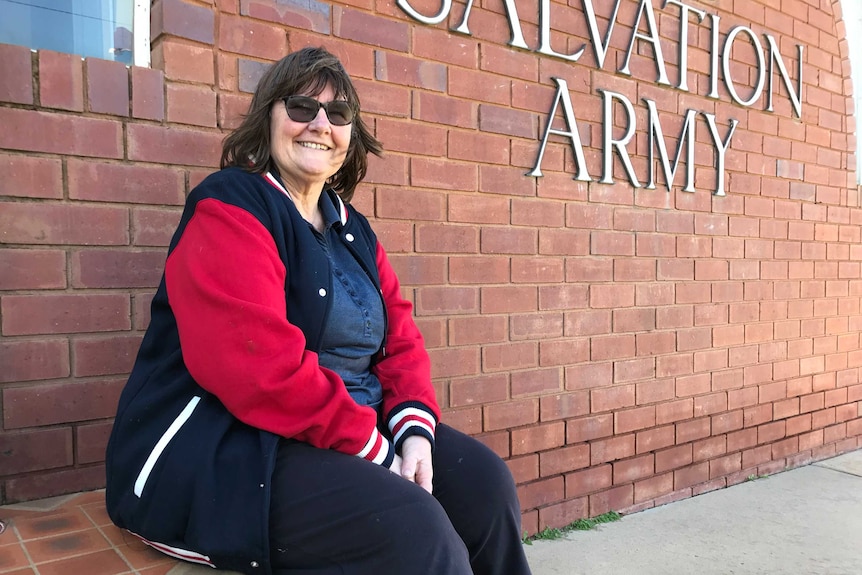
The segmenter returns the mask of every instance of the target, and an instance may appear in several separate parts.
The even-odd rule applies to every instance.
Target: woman
[[[340,62],[325,50],[309,48],[287,55],[261,78],[244,123],[225,140],[220,169],[192,190],[169,250],[164,276],[152,303],[152,319],[118,409],[107,453],[107,506],[113,521],[161,551],[187,560],[250,574],[529,574],[519,535],[520,510],[511,476],[503,462],[479,442],[442,424],[430,379],[430,362],[390,264],[367,220],[347,203],[365,173],[367,152],[379,154],[382,148],[360,119],[358,95]]]

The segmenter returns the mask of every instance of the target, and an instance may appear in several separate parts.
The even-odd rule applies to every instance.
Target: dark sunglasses
[[[283,98],[288,116],[295,122],[307,123],[312,121],[317,115],[320,108],[324,109],[328,119],[332,125],[341,126],[349,125],[353,121],[355,114],[353,109],[348,102],[339,100],[324,103],[307,96],[294,95]]]

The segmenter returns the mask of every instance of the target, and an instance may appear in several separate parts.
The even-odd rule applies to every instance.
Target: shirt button
[[[349,233],[348,232],[345,236],[345,239],[349,242],[353,242],[355,238],[354,238],[353,234]]]
[[[324,288],[320,288],[318,293],[321,297],[325,297],[327,293],[325,289]]]

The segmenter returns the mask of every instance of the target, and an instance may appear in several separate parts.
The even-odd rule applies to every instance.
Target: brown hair
[[[335,190],[344,201],[349,202],[358,183],[364,178],[367,167],[367,153],[382,154],[382,145],[370,132],[361,118],[359,97],[347,73],[339,60],[324,48],[307,47],[286,56],[270,67],[260,80],[253,96],[249,109],[240,126],[224,139],[220,167],[237,166],[254,173],[277,171],[271,155],[270,128],[272,104],[285,97],[296,94],[318,95],[328,86],[332,87],[336,98],[343,98],[354,108],[355,114],[352,124],[352,135],[344,163],[335,175],[330,178],[328,185]]]

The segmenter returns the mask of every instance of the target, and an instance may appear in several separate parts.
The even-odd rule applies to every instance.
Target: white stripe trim
[[[379,431],[374,427],[373,431],[371,436],[361,451],[357,455],[358,457],[365,458],[366,455],[368,455],[377,443],[379,439]]]
[[[201,398],[198,396],[194,396],[161,437],[147,459],[136,480],[134,487],[134,492],[136,496],[140,498],[145,485],[151,472],[160,456],[169,443],[184,424],[189,419]]]
[[[396,445],[406,430],[414,426],[419,426],[429,432],[433,438],[435,435],[435,428],[436,424],[433,416],[426,411],[418,408],[408,407],[398,412],[391,420],[389,424],[390,431],[394,433],[395,429],[401,421],[407,417],[417,417],[421,421],[412,421],[406,422],[393,439]]]
[[[424,429],[430,433],[431,437],[434,437],[435,433],[433,428],[427,424],[423,422],[415,421],[410,421],[404,425],[394,438],[394,442],[397,444],[406,431],[414,427],[420,427]]]
[[[335,194],[338,201],[339,207],[340,216],[342,225],[346,225],[348,217],[346,207],[340,196],[337,194]]]
[[[266,172],[263,176],[269,183],[281,191],[287,197],[292,200],[292,199],[287,191],[275,177],[269,172]]]
[[[426,411],[418,408],[408,407],[398,412],[391,420],[389,424],[390,430],[394,430],[397,426],[405,417],[412,416],[418,417],[426,421],[428,426],[433,430],[435,426],[435,421],[432,415]]]
[[[382,464],[387,458],[389,454],[389,442],[381,436],[378,430],[375,427],[371,437],[368,441],[365,446],[356,456],[366,459],[368,454],[379,444],[379,449],[377,454],[371,461],[376,464]]]
[[[142,542],[163,553],[186,561],[201,564],[208,565],[215,568],[214,562],[208,556],[188,550],[170,546],[162,543],[151,541],[131,531],[128,532],[139,538]]]

